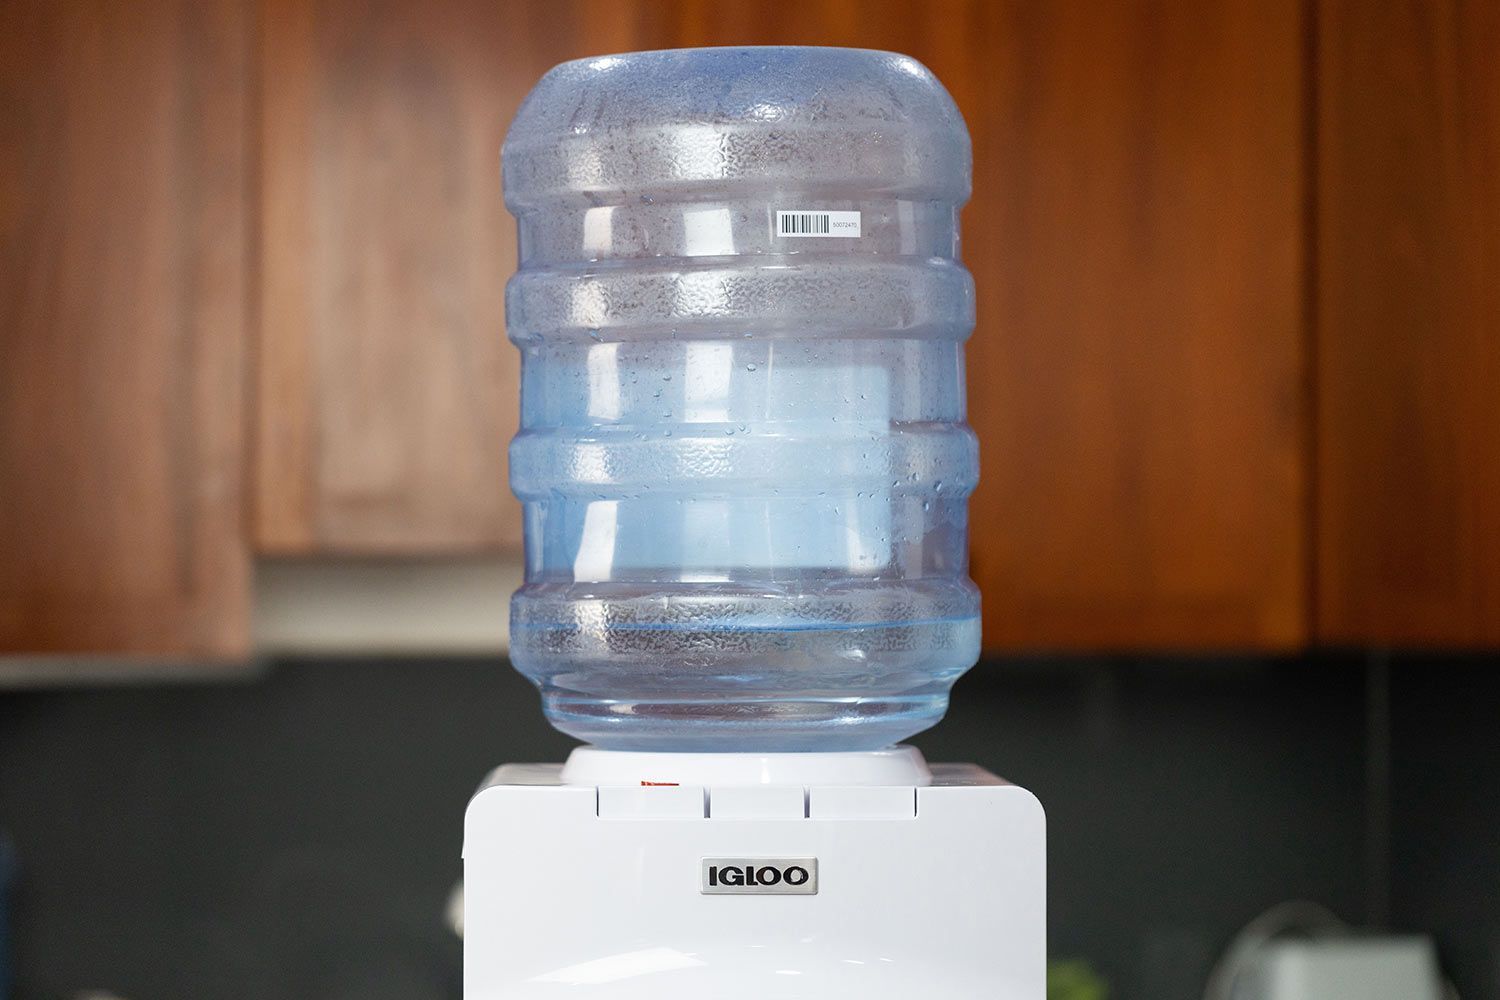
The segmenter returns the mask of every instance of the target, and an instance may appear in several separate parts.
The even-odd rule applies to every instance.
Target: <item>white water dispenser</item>
[[[577,60],[549,71],[521,106],[502,151],[505,198],[519,225],[520,267],[507,288],[508,334],[522,352],[522,428],[511,446],[511,483],[525,514],[526,583],[512,601],[512,661],[541,691],[543,709],[554,726],[587,742],[563,764],[513,764],[498,768],[470,803],[465,831],[465,994],[468,1000],[569,997],[638,998],[947,997],[1042,1000],[1045,990],[1044,816],[1034,796],[971,765],[929,765],[902,740],[940,720],[953,683],[979,656],[979,596],[967,573],[967,501],[978,477],[978,446],[965,421],[963,344],[974,328],[974,282],[960,262],[958,216],[971,188],[970,141],[955,103],[928,69],[906,56],[861,50],[779,47],[660,51]]]

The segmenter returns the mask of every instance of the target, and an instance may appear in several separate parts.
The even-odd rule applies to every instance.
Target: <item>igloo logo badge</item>
[[[702,858],[701,863],[700,893],[705,894],[816,894],[818,890],[818,863],[816,858]]]

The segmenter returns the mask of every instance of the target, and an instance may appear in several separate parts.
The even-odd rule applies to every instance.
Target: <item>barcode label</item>
[[[855,211],[776,210],[775,215],[775,230],[778,237],[822,237],[853,238],[861,236],[861,212]]]

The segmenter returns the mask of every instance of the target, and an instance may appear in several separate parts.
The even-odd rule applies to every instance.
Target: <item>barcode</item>
[[[827,213],[784,213],[780,217],[782,235],[827,235],[831,228],[831,221]]]
[[[775,214],[775,233],[781,237],[834,237],[850,238],[861,236],[861,226],[860,211],[777,210]]]

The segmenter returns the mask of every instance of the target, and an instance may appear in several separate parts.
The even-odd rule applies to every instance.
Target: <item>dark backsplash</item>
[[[1406,929],[1436,934],[1442,956],[1463,1000],[1500,998],[1500,657],[1428,657],[1403,659],[1391,673],[1391,720],[1392,910],[1395,921]]]
[[[560,759],[572,744],[543,723],[533,691],[501,661],[406,660],[373,662],[278,662],[251,684],[65,690],[0,695],[0,826],[14,838],[22,867],[14,908],[15,1000],[55,1000],[89,988],[136,1000],[459,1000],[461,947],[443,923],[447,895],[458,877],[463,804],[486,770],[503,761]],[[1384,677],[1360,655],[1305,659],[1046,659],[984,663],[960,684],[948,720],[916,741],[931,759],[974,760],[1036,791],[1049,811],[1050,947],[1054,957],[1086,958],[1112,983],[1112,1000],[1198,1000],[1211,962],[1236,929],[1266,906],[1288,898],[1318,899],[1355,923],[1390,915],[1396,927],[1436,931],[1466,999],[1495,997],[1500,946],[1500,748],[1493,719],[1500,689],[1493,661],[1399,661],[1392,669],[1389,746],[1384,724],[1367,734],[1367,679]],[[1392,761],[1390,783],[1369,784],[1372,759]]]

